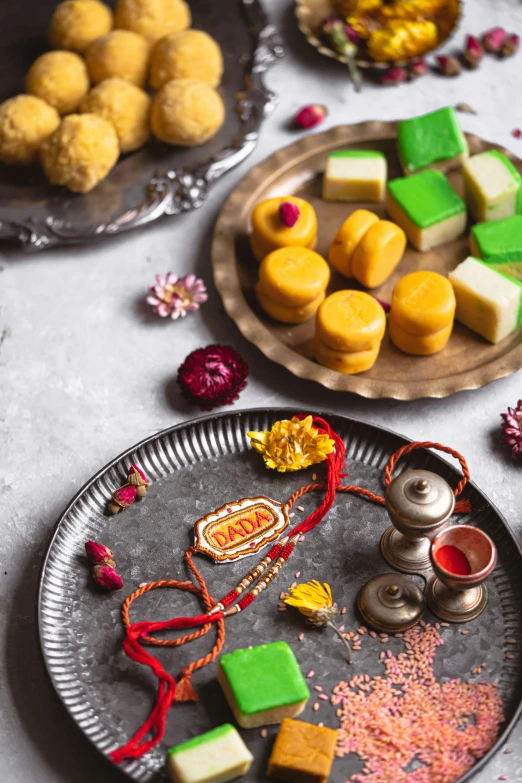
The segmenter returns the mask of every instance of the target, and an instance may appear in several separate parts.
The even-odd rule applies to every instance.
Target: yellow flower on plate
[[[319,611],[319,610],[333,608],[333,603],[331,589],[327,583],[321,583],[316,580],[306,583],[297,585],[295,588],[290,588],[291,596],[284,599],[286,604],[296,607],[302,614],[309,618]]]
[[[280,472],[295,471],[306,468],[313,464],[321,462],[334,450],[335,445],[333,440],[313,426],[313,420],[311,415],[302,420],[294,417],[290,420],[283,420],[275,423],[269,431],[249,432],[252,447],[262,455],[267,468],[275,469]]]
[[[338,610],[332,599],[332,593],[329,584],[315,580],[305,583],[290,587],[290,596],[283,599],[286,604],[297,608],[299,612],[305,616],[310,624],[316,627],[330,627],[342,641],[348,653],[348,663],[352,663],[351,649],[347,640],[338,628],[331,621],[336,617]]]

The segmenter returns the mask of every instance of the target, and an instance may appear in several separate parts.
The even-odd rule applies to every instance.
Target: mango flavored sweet
[[[407,275],[397,282],[393,291],[389,321],[390,337],[397,348],[407,353],[419,355],[428,355],[438,352],[444,348],[451,334],[456,306],[455,296],[450,282],[440,274],[430,271],[419,271]]]
[[[267,769],[267,775],[282,780],[299,783],[326,783],[333,763],[337,739],[337,731],[329,728],[314,725],[301,721],[286,719],[282,722],[274,743]]]
[[[356,278],[362,285],[371,288],[381,285],[390,275],[401,260],[407,245],[406,235],[400,227],[390,221],[381,220],[373,213],[363,209],[354,211],[347,219],[338,231],[329,249],[328,258],[333,267],[342,275]]]
[[[352,276],[367,288],[373,288],[379,286],[387,280],[402,259],[407,245],[407,240],[405,232],[393,222],[385,220],[380,220],[367,231],[355,249],[352,259]]]
[[[323,343],[333,349],[346,352],[367,350],[380,343],[384,335],[386,326],[386,318],[384,310],[375,298],[364,292],[355,290],[345,290],[332,293],[320,307],[316,317],[316,334]]]
[[[263,260],[259,269],[259,279],[256,289],[256,295],[261,306],[271,317],[286,323],[300,323],[313,316],[324,297],[330,278],[330,270],[327,263],[320,255],[306,247],[285,247],[268,254]]]
[[[267,254],[278,248],[294,246],[314,248],[316,244],[317,232],[317,219],[313,207],[306,201],[297,197],[278,197],[265,200],[256,205],[252,214],[252,227],[250,235],[250,243],[255,256],[260,263]]]
[[[346,219],[337,232],[331,245],[328,254],[328,259],[331,265],[341,274],[346,277],[352,277],[352,267],[351,263],[354,251],[358,244],[370,227],[379,221],[378,215],[367,210],[361,209],[355,211]]]
[[[319,307],[316,318],[316,329],[313,348],[314,357],[322,365],[346,374],[355,374],[370,369],[376,361],[386,326],[386,317],[382,307],[371,295],[355,290],[344,290],[330,295]]]
[[[323,292],[316,298],[304,305],[293,307],[286,306],[275,300],[266,294],[258,281],[256,288],[256,296],[259,303],[263,310],[272,318],[283,323],[294,324],[299,324],[305,322],[314,316],[318,308],[325,298],[325,293]]]

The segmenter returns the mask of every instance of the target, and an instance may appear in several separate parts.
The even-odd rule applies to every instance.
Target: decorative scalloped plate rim
[[[518,344],[508,353],[485,365],[436,380],[394,381],[369,378],[363,375],[345,375],[324,367],[300,354],[281,342],[263,323],[249,306],[242,291],[236,258],[237,203],[242,194],[254,191],[261,182],[268,182],[312,153],[324,152],[336,146],[378,139],[396,138],[397,122],[370,121],[358,124],[337,126],[321,133],[309,135],[290,145],[278,150],[252,169],[236,187],[225,203],[216,222],[211,252],[215,283],[228,314],[235,322],[244,337],[259,348],[263,354],[301,378],[315,381],[332,390],[353,392],[369,399],[389,398],[403,400],[411,400],[430,397],[442,398],[459,391],[478,389],[522,368],[522,332]],[[498,149],[510,159],[516,157],[507,149],[488,143],[488,148]],[[468,139],[484,144],[484,140],[472,134],[465,134]]]

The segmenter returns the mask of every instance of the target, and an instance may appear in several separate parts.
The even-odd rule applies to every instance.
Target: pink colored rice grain
[[[380,653],[379,657],[383,663],[385,676],[354,675],[349,683],[342,681],[333,688],[331,700],[340,724],[336,753],[339,758],[355,751],[364,763],[364,768],[349,779],[355,783],[408,783],[454,783],[474,765],[495,743],[503,716],[497,684],[485,681],[465,683],[459,677],[441,683],[436,680],[432,665],[442,641],[437,628],[425,623],[403,633],[404,651],[395,656],[390,649]],[[422,764],[413,770],[405,771],[415,758]],[[462,715],[471,716],[464,722]]]

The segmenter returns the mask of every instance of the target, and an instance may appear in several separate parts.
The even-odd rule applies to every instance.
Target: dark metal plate
[[[108,176],[90,194],[76,194],[49,184],[39,167],[25,168],[0,165],[0,238],[20,242],[25,250],[38,250],[53,245],[79,242],[114,234],[145,225],[164,215],[175,215],[202,206],[212,183],[247,157],[256,145],[260,126],[265,114],[275,108],[275,95],[264,87],[263,74],[284,53],[274,26],[269,25],[258,0],[190,0],[194,28],[203,29],[215,38],[223,49],[225,68],[220,91],[226,106],[226,121],[217,135],[203,146],[194,149],[180,148],[153,141],[134,153],[123,156]],[[0,5],[0,25],[5,37],[0,53],[0,101],[24,91],[24,77],[35,58],[48,49],[46,33],[56,0],[28,0],[21,11],[20,0],[4,0]],[[108,0],[109,5],[114,6],[116,0]]]
[[[247,430],[268,429],[274,421],[294,415],[291,409],[230,412],[179,425],[147,439],[115,459],[83,487],[60,518],[44,564],[40,587],[39,628],[44,658],[55,689],[75,722],[98,750],[105,754],[125,742],[147,718],[155,697],[156,682],[148,670],[127,660],[122,651],[121,602],[142,582],[166,578],[187,579],[182,556],[192,539],[194,521],[229,501],[256,494],[284,501],[301,485],[310,482],[313,469],[296,474],[279,474],[265,469],[259,456],[249,448]],[[279,593],[294,581],[296,571],[301,571],[301,580],[329,580],[338,604],[348,607],[344,620],[347,630],[360,625],[354,611],[358,590],[370,577],[391,569],[380,556],[379,539],[388,522],[384,508],[352,496],[340,496],[327,518],[296,551],[273,585],[246,611],[228,620],[226,650],[285,638],[292,646],[304,672],[315,669],[315,680],[327,691],[348,675],[379,672],[381,644],[367,638],[350,669],[344,659],[342,645],[334,641],[331,632],[307,628],[297,611],[276,612]],[[482,617],[467,625],[469,635],[461,636],[459,627],[444,628],[445,645],[436,658],[436,675],[468,678],[472,668],[487,660],[487,678],[499,682],[507,719],[501,735],[504,739],[519,712],[522,698],[522,553],[502,517],[477,487],[470,483],[464,494],[473,504],[473,513],[458,520],[479,526],[493,538],[499,551],[498,567],[488,582],[490,602]],[[171,745],[233,719],[217,682],[215,663],[196,673],[193,681],[201,700],[194,704],[175,704],[170,711],[165,741],[144,758],[121,765],[128,776],[137,781],[161,780],[165,751]],[[346,441],[350,481],[382,493],[382,473],[390,454],[409,441],[382,428],[331,414],[327,421]],[[125,585],[122,593],[102,594],[93,586],[83,547],[87,538],[100,541],[112,549]],[[196,599],[185,592],[163,590],[146,594],[133,607],[132,618],[163,620],[200,611]],[[105,515],[107,498],[125,479],[127,467],[136,460],[154,481],[145,500],[113,518]],[[216,600],[233,587],[257,559],[220,566],[198,556],[198,564]],[[265,780],[266,762],[277,727],[268,727],[268,738],[262,738],[258,729],[242,732],[256,759],[243,783]],[[155,650],[165,666],[175,674],[190,661],[207,653],[212,643],[208,635],[182,648]],[[418,468],[435,471],[455,486],[459,477],[458,471],[433,453],[415,452],[400,463],[400,470]],[[362,766],[354,756],[348,756],[335,762],[330,783],[342,783]],[[312,712],[312,698],[301,717],[336,728],[335,710],[325,701],[318,712]],[[319,499],[308,494],[299,502],[308,512]],[[509,636],[520,641],[517,646],[505,646]],[[400,650],[400,640],[391,639],[391,646]],[[296,639],[305,630],[304,642]]]

